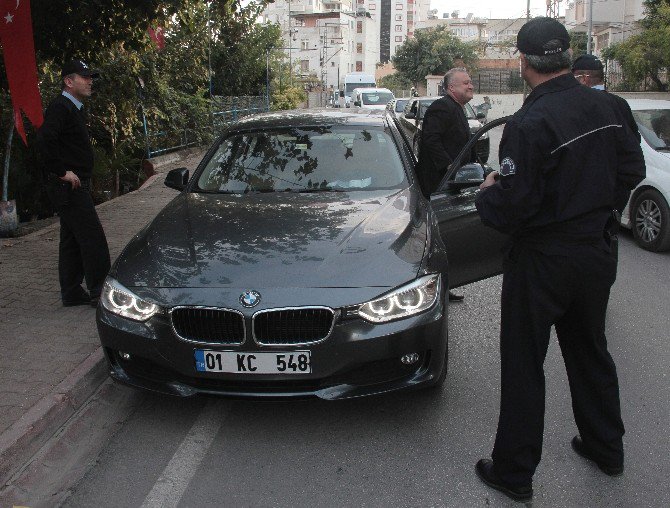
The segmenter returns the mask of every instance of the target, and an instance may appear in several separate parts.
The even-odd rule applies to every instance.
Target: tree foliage
[[[667,73],[664,82],[661,71],[670,69],[670,0],[646,0],[645,5],[646,16],[642,21],[643,31],[639,34],[633,36],[620,43],[614,44],[606,49],[603,53],[604,58],[617,60],[621,65],[628,82],[641,82],[647,79],[651,80],[659,91],[668,91]]]
[[[467,68],[475,65],[477,61],[474,44],[463,43],[449,31],[448,27],[443,25],[434,28],[415,31],[414,38],[407,39],[398,49],[392,61],[399,74],[415,86],[424,81],[427,75],[435,74],[439,75],[444,74],[451,68],[460,64]]]
[[[391,74],[382,77],[378,82],[378,86],[390,89],[391,90],[409,90],[413,86],[411,82],[403,75],[398,72]]]

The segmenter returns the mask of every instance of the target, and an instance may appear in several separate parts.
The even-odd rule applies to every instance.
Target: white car
[[[670,249],[670,100],[629,99],[628,101],[642,136],[641,145],[646,165],[646,177],[633,191],[627,205],[622,214],[621,222],[623,226],[631,229],[636,242],[644,249],[657,252]]]
[[[356,107],[360,107],[368,109],[379,109],[384,110],[389,101],[393,100],[395,98],[392,92],[386,88],[357,88],[353,90],[351,95],[353,104]]]

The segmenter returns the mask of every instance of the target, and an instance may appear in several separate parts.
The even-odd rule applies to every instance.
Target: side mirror
[[[168,172],[168,173],[164,182],[167,187],[177,190],[181,191],[187,186],[189,177],[189,170],[186,168],[177,168]]]
[[[457,170],[453,180],[447,181],[447,189],[452,190],[459,190],[464,188],[475,187],[479,186],[484,181],[486,172],[483,166],[478,163],[469,163],[462,166]]]
[[[476,118],[479,119],[484,119],[486,118],[486,114],[483,112],[479,112],[476,114]]]
[[[416,113],[413,111],[409,111],[409,112],[405,114],[405,118],[408,119],[415,119],[416,117]]]
[[[354,101],[354,106],[360,107],[361,106],[361,102],[359,101]]]

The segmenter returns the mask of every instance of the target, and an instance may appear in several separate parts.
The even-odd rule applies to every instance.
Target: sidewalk
[[[106,378],[107,374],[95,324],[95,309],[87,306],[65,308],[61,306],[57,270],[59,227],[57,223],[27,236],[0,240],[0,487],[65,422]],[[150,178],[141,189],[99,205],[97,210],[107,236],[112,260],[116,258],[128,241],[168,203],[178,192],[163,186],[164,173],[175,167],[188,167],[192,172],[205,152],[197,152],[182,160],[167,159],[168,164],[156,168],[158,174]]]

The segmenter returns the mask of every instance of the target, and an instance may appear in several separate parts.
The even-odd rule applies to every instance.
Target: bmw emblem
[[[261,296],[258,292],[254,291],[246,291],[240,295],[239,300],[243,307],[250,308],[255,306],[261,301]]]

